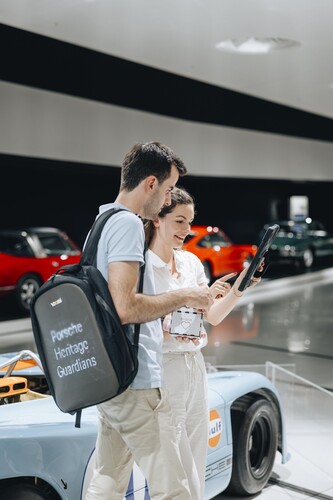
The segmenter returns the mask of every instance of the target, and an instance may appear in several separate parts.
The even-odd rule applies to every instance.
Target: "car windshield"
[[[321,222],[317,221],[305,222],[307,221],[277,221],[280,227],[280,228],[275,238],[295,238],[300,239],[317,238],[329,238],[331,234],[327,232],[324,226]],[[263,237],[268,227],[268,224],[264,226],[264,227],[259,234],[259,240]]]
[[[12,235],[0,235],[0,252],[15,256],[22,257],[32,257],[34,256],[33,252],[26,239],[18,234],[18,236]]]
[[[308,230],[308,224],[296,223],[292,225],[285,224],[285,225],[280,224],[280,229],[277,235],[277,237],[285,237],[289,236],[290,237],[304,237],[304,236]]]
[[[198,244],[199,247],[208,248],[220,247],[224,246],[228,246],[230,243],[223,235],[221,232],[214,232],[216,233],[208,234],[201,239]]]
[[[48,255],[54,255],[69,254],[78,253],[77,249],[74,247],[68,239],[59,234],[38,233],[37,235],[40,243],[42,245],[44,252]]]

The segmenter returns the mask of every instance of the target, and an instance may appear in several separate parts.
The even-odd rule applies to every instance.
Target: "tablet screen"
[[[243,279],[238,288],[239,291],[242,292],[248,287],[255,273],[260,266],[263,261],[265,255],[272,243],[276,235],[280,228],[278,224],[273,225],[268,227],[261,241],[257,251],[251,263],[248,268],[246,273]]]

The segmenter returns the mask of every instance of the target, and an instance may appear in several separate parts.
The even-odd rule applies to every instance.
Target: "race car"
[[[234,244],[224,231],[218,227],[210,226],[192,226],[191,231],[184,243],[182,249],[194,253],[201,261],[204,267],[206,276],[210,283],[221,276],[234,272],[239,273],[250,264],[257,250],[257,246],[252,244]]]
[[[0,355],[0,484],[1,498],[8,500],[83,500],[92,474],[98,417],[96,406],[82,410],[81,427],[75,427],[75,417],[60,410],[49,393],[40,359],[35,353],[26,350],[18,353]],[[224,491],[236,495],[253,495],[259,493],[268,482],[278,453],[283,464],[290,460],[287,449],[285,425],[280,397],[274,385],[264,376],[256,372],[242,371],[216,371],[211,368],[208,372],[210,413],[210,430],[209,434],[205,489],[205,500],[212,498]],[[150,499],[146,480],[135,463],[125,499]]]

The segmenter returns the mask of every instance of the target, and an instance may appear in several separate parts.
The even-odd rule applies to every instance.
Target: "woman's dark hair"
[[[159,142],[136,143],[126,155],[122,163],[121,181],[120,190],[131,191],[140,184],[141,181],[151,175],[155,176],[160,184],[170,176],[172,164],[177,168],[180,177],[186,175],[187,169],[182,161],[170,148]]]
[[[182,205],[193,205],[195,208],[195,202],[194,197],[187,192],[185,188],[175,187],[171,192],[171,200],[170,205],[165,205],[159,213],[158,218],[164,218],[168,214],[172,213],[177,206]],[[151,242],[154,234],[155,228],[152,220],[146,220],[144,224],[146,240],[148,247]]]

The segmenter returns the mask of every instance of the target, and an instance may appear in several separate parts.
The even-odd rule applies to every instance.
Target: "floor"
[[[283,466],[278,454],[270,482],[260,494],[252,498],[263,500],[310,499],[308,498],[333,499],[333,395],[333,316],[331,312],[333,303],[333,268],[277,279],[265,279],[256,287],[245,294],[233,312],[218,326],[209,328],[209,342],[204,351],[206,362],[216,366],[254,370],[272,376],[281,396],[284,407],[287,430],[288,446],[292,458]],[[32,350],[34,345],[28,318],[19,318],[9,321],[0,321],[0,352],[7,352],[27,348]],[[228,496],[219,495],[216,499],[228,499]]]
[[[333,499],[333,317],[331,313],[333,301],[333,269],[325,269],[313,273],[275,280],[266,280],[244,296],[238,306],[223,323],[210,329],[209,342],[204,352],[206,361],[216,366],[247,369],[261,372],[269,376],[275,371],[274,382],[278,389],[283,402],[287,429],[288,446],[291,457],[288,463],[283,466],[278,453],[270,482],[260,494],[249,498],[264,500],[309,499],[307,498]],[[238,500],[233,497],[220,495],[215,499],[229,499]],[[268,361],[274,365],[264,365]]]

